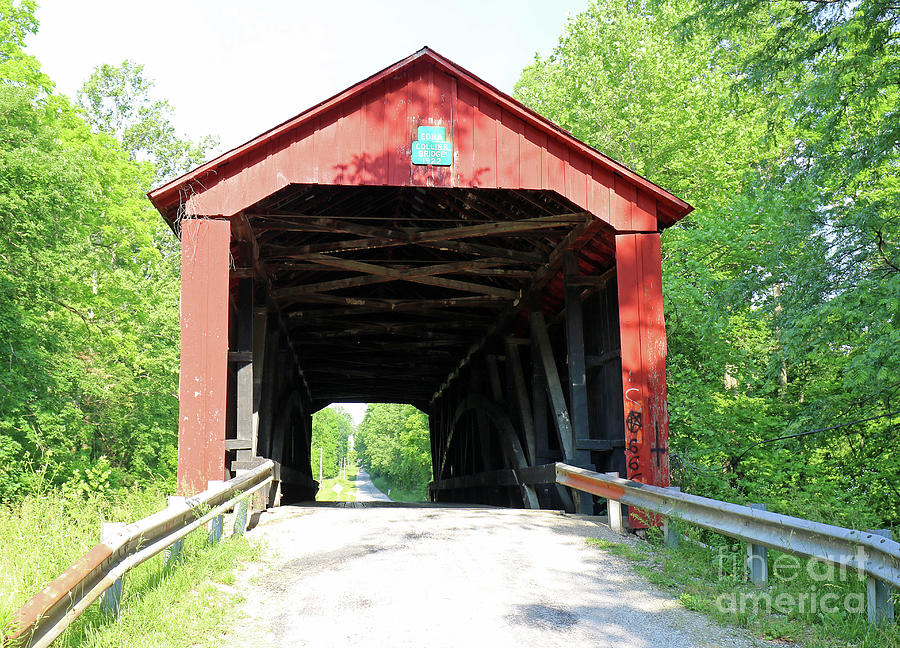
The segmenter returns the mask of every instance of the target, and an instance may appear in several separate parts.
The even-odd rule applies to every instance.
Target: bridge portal
[[[405,402],[424,410],[430,419],[434,500],[592,511],[593,502],[551,484],[544,466],[558,460],[600,471],[614,471],[645,483],[668,486],[665,338],[661,284],[660,232],[690,212],[691,206],[586,144],[432,50],[426,48],[148,194],[182,241],[181,352],[178,483],[183,492],[194,492],[266,457],[275,460],[284,493],[311,499],[316,491],[309,464],[312,413],[333,402]]]

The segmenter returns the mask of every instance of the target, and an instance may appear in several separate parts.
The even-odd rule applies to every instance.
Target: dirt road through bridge
[[[265,513],[249,538],[264,543],[263,559],[240,572],[233,587],[244,595],[243,619],[237,619],[227,640],[234,645],[267,647],[328,646],[382,647],[461,646],[669,647],[766,646],[739,630],[722,628],[702,615],[686,610],[670,595],[661,592],[633,573],[627,562],[587,544],[586,537],[616,538],[607,528],[588,519],[545,511],[403,505],[385,503],[281,507]]]

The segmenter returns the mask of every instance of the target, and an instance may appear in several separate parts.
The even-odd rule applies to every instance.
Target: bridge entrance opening
[[[665,340],[661,290],[660,231],[691,211],[687,204],[590,147],[456,65],[426,48],[219,158],[149,194],[182,239],[182,344],[179,440],[179,485],[187,492],[269,457],[275,461],[284,493],[312,500],[317,486],[311,470],[311,415],[331,402],[408,403],[428,413],[433,500],[592,511],[595,503],[554,485],[553,464],[557,460],[658,485],[668,485]]]

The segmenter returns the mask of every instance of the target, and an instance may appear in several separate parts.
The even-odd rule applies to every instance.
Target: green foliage
[[[178,273],[175,240],[144,196],[158,172],[153,162],[136,162],[142,149],[173,154],[178,148],[194,146],[158,129],[168,123],[159,114],[143,112],[147,82],[109,99],[127,116],[126,127],[142,133],[121,144],[111,134],[125,138],[127,132],[92,132],[81,110],[53,91],[36,60],[22,52],[24,38],[37,29],[33,2],[0,2],[0,216],[0,474],[0,499],[7,501],[34,491],[36,473],[53,483],[116,488],[127,484],[174,480],[177,409],[178,324]],[[90,96],[105,105],[113,86],[94,84]],[[139,65],[125,71],[141,78]]]
[[[254,556],[254,550],[244,538],[232,538],[214,545],[208,543],[204,528],[186,537],[181,561],[176,569],[164,569],[162,554],[128,572],[124,580],[122,611],[115,620],[94,604],[58,639],[55,646],[162,646],[211,645],[219,625],[232,617],[236,601],[223,594],[217,583],[229,580],[240,559]],[[16,609],[98,542],[101,522],[111,520],[133,522],[166,507],[165,492],[156,488],[119,490],[114,493],[81,492],[71,488],[49,489],[45,481],[35,494],[27,496],[15,505],[0,507],[0,629],[7,627]]]
[[[354,432],[354,426],[350,414],[340,406],[331,406],[321,409],[313,415],[311,452],[310,457],[313,478],[318,479],[320,464],[320,448],[322,463],[322,478],[332,478],[338,476],[340,461],[348,457],[348,439]]]
[[[707,614],[719,621],[746,628],[767,639],[815,648],[837,648],[851,645],[865,648],[900,647],[900,631],[894,623],[876,628],[867,624],[864,614],[856,613],[857,606],[864,607],[866,583],[855,571],[838,569],[822,563],[809,562],[769,549],[769,584],[763,589],[748,582],[745,547],[741,542],[675,522],[686,537],[675,550],[663,546],[661,534],[652,535],[649,542],[625,541],[614,542],[598,538],[587,538],[587,544],[629,560],[634,571],[659,587],[670,590],[686,608]],[[704,545],[696,540],[702,534]],[[818,604],[814,607],[811,600],[815,597]]]
[[[356,476],[357,472],[354,467],[348,466],[347,478],[343,479],[338,477],[323,480],[316,495],[316,501],[325,502],[355,502],[357,494]],[[339,496],[334,490],[335,484],[340,484],[342,489]]]
[[[897,7],[881,2],[725,2],[600,0],[570,21],[554,53],[526,68],[515,90],[521,99],[589,143],[692,202],[697,210],[663,235],[663,277],[669,346],[668,379],[674,478],[688,490],[734,501],[762,501],[774,509],[853,526],[883,526],[900,523],[900,440],[894,419],[885,418],[836,430],[750,447],[763,440],[898,410],[900,383],[900,285],[897,120]]]
[[[395,485],[403,491],[416,491],[423,497],[432,474],[428,420],[426,415],[411,405],[399,404],[370,404],[358,429],[356,440],[356,448],[360,462],[374,477],[385,477],[391,486]]]
[[[154,82],[144,75],[143,66],[127,59],[120,66],[105,65],[97,66],[78,94],[78,102],[96,131],[114,136],[133,159],[146,161],[155,169],[155,183],[172,178],[200,164],[208,153],[218,142],[209,135],[196,144],[177,133],[171,121],[173,108],[167,101],[151,97]]]

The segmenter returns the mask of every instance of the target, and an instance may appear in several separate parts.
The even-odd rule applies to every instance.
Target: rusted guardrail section
[[[96,600],[129,570],[176,543],[187,535],[235,506],[238,502],[268,485],[273,479],[274,462],[266,461],[257,467],[228,481],[215,484],[205,491],[141,520],[128,525],[118,534],[95,546],[18,610],[13,619],[11,633],[2,641],[2,645],[35,648],[47,646]]]
[[[889,586],[900,588],[900,543],[876,533],[853,530],[680,492],[676,489],[661,488],[587,470],[557,462],[556,467],[557,483],[631,506],[696,525],[746,542],[755,547],[765,547],[857,570],[868,575],[869,620],[875,622],[892,616],[893,604],[890,600]]]

